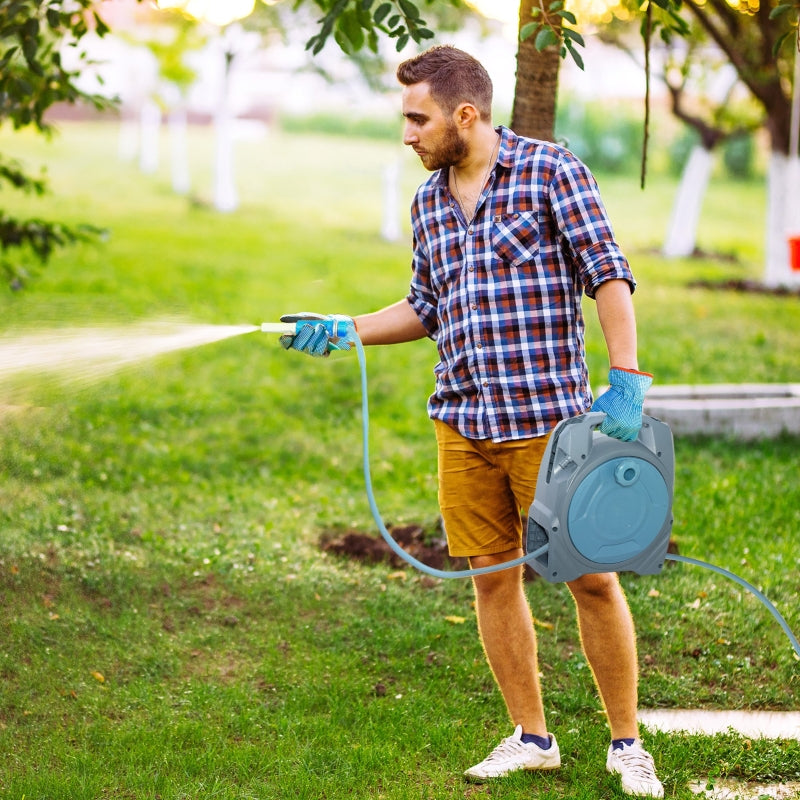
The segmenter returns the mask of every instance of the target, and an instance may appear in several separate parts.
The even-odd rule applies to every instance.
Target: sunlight
[[[180,10],[192,17],[223,27],[238,19],[246,17],[254,10],[255,0],[156,0],[156,6],[162,10]]]

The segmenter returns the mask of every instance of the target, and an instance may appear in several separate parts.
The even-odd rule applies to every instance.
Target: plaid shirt
[[[564,148],[545,142],[523,138],[500,126],[501,140],[496,164],[478,203],[476,215],[469,225],[448,188],[448,170],[437,170],[418,190],[411,208],[414,243],[413,272],[408,301],[438,347],[440,361],[435,368],[436,386],[427,406],[430,416],[451,425],[467,438],[499,441],[540,436],[551,430],[559,420],[587,411],[592,403],[586,364],[581,300],[584,290],[590,298],[604,281],[623,278],[636,287],[630,268],[616,242],[594,179],[587,167]]]

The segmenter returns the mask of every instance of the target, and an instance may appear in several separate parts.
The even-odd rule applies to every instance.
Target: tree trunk
[[[713,163],[713,152],[698,144],[693,149],[683,171],[677,195],[674,201],[668,230],[662,252],[665,257],[687,257],[692,255],[696,247],[696,236],[703,203],[710,177]]]
[[[511,128],[519,135],[550,141],[554,141],[555,114],[558,85],[558,74],[561,58],[558,47],[550,46],[540,53],[535,46],[535,36],[531,36],[518,44],[516,82],[511,123]],[[519,14],[519,29],[532,20],[531,11],[535,0],[521,0]]]

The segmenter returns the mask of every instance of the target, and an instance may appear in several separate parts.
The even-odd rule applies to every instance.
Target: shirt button
[[[474,267],[473,266],[469,266],[468,269],[469,272],[473,272],[474,271]]]
[[[478,350],[482,349],[482,345],[481,343],[477,343],[476,346]]]
[[[470,306],[472,310],[477,310],[478,307],[477,304],[473,304]]]
[[[473,234],[473,229],[471,228],[469,229],[468,230],[468,234],[471,235]]]
[[[488,381],[483,381],[482,384],[483,387],[488,387]]]

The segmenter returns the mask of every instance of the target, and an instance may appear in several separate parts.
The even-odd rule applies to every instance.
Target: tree
[[[109,29],[93,9],[92,0],[0,0],[0,124],[7,119],[15,130],[32,126],[45,135],[52,133],[52,128],[45,118],[46,111],[55,103],[85,101],[100,109],[108,106],[108,101],[101,96],[81,91],[76,82],[87,56],[78,49],[82,39],[91,32],[103,37]],[[39,218],[21,219],[0,209],[0,270],[13,288],[20,288],[29,277],[29,270],[23,266],[23,257],[31,254],[43,264],[56,248],[98,234],[100,230],[89,224],[72,226]],[[14,190],[41,195],[47,191],[46,182],[29,174],[21,164],[0,154],[0,186],[5,183]],[[63,54],[67,48],[74,53],[77,65],[69,67]]]
[[[795,225],[794,235],[800,235],[797,207],[800,202],[800,167],[797,156],[798,132],[791,123],[792,109],[792,87],[798,93],[798,69],[793,70],[800,58],[800,30],[798,23],[800,3],[763,2],[748,0],[735,8],[722,0],[711,0],[707,3],[696,0],[686,0],[686,7],[697,22],[727,57],[742,81],[764,110],[771,149],[768,182],[767,225],[765,283],[774,285],[790,282],[799,277],[790,273],[788,235]]]

